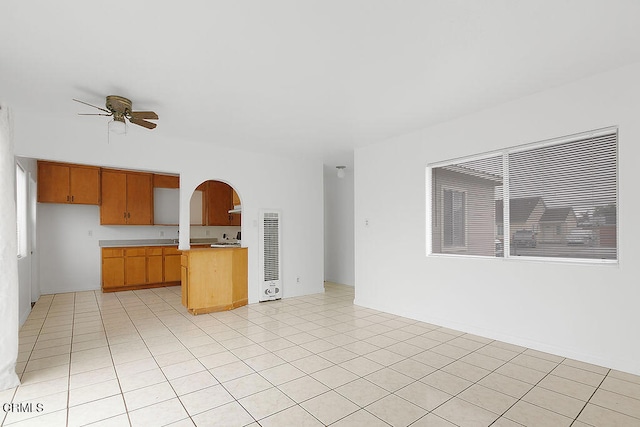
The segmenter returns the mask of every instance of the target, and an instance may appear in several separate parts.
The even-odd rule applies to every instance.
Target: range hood
[[[241,213],[242,211],[242,205],[235,205],[233,206],[235,207],[227,212],[231,214],[236,213]]]

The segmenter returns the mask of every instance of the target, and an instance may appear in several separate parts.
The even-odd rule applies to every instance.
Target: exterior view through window
[[[430,213],[431,254],[502,257],[536,257],[605,262],[617,260],[617,129],[610,128],[567,138],[522,146],[450,162],[430,165],[428,171],[431,204]]]

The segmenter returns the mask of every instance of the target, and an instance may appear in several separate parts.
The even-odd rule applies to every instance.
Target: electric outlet
[[[93,236],[93,232],[92,230],[88,230],[88,235],[89,237]]]
[[[160,236],[163,237],[164,235],[164,231],[160,231]]]
[[[365,227],[368,227],[369,225],[369,219],[365,219]]]
[[[300,277],[297,277],[296,280],[297,283],[300,283]]]

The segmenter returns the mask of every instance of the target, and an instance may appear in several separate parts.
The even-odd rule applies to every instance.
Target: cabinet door
[[[241,214],[239,213],[235,213],[233,214],[229,214],[230,218],[230,225],[236,226],[240,226],[241,224]]]
[[[231,221],[230,215],[228,212],[232,207],[232,188],[225,183],[217,181],[209,181],[207,188],[207,204],[208,208],[207,219],[207,225],[212,226],[223,226],[230,225]]]
[[[146,283],[146,256],[134,256],[132,257],[125,257],[125,285],[138,285]]]
[[[146,260],[147,262],[147,283],[163,283],[163,256],[148,256]]]
[[[126,201],[127,179],[126,173],[122,172],[103,170],[101,181],[101,197],[102,201],[100,209],[101,218],[100,223],[106,225],[117,225],[126,224],[127,206]]]
[[[66,203],[70,201],[69,192],[69,167],[65,165],[55,164],[50,163],[38,162],[38,202],[47,203]]]
[[[153,201],[152,197],[153,191],[151,174],[139,174],[127,174],[126,192],[127,208],[127,224],[134,225],[151,225],[153,222]]]
[[[103,257],[102,268],[102,285],[103,289],[114,288],[124,286],[125,280],[125,268],[124,257],[107,258]]]
[[[181,255],[164,255],[164,282],[176,282],[181,280]]]
[[[91,167],[81,167],[71,166],[69,169],[69,192],[71,199],[71,203],[82,204],[87,204],[98,205],[100,201],[100,169]]]

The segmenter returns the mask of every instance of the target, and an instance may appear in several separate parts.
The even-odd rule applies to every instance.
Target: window
[[[427,174],[430,200],[428,236],[430,253],[475,256],[549,258],[606,262],[617,261],[617,128],[609,128],[565,138],[522,146],[439,164],[429,165]]]
[[[27,187],[28,183],[27,178],[27,174],[24,169],[20,165],[16,163],[16,205],[17,227],[17,240],[18,252],[17,254],[19,258],[27,256],[28,248],[27,224],[28,220],[27,213]]]
[[[466,195],[464,191],[449,190],[443,189],[443,212],[442,216],[443,220],[443,243],[445,247],[461,247],[466,245],[466,204],[465,206]]]
[[[502,188],[502,162],[500,157],[495,155],[487,158],[469,160],[431,168],[433,202],[432,203],[432,252],[436,253],[495,256],[496,252],[495,238],[497,225],[495,219],[496,199],[497,189]]]

